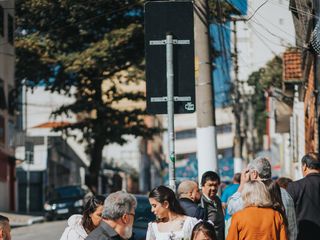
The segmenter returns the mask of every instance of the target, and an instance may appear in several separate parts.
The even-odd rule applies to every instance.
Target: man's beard
[[[126,226],[124,230],[124,237],[125,239],[129,239],[132,235],[132,225],[128,226]]]

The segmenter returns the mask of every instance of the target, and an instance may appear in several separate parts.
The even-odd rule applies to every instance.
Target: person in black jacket
[[[200,194],[198,186],[196,182],[190,180],[186,180],[181,182],[177,190],[180,204],[184,210],[186,214],[186,215],[199,219],[204,219],[205,214],[204,210],[201,206],[197,206],[200,200]]]
[[[205,211],[205,220],[209,220],[214,223],[215,232],[218,240],[225,240],[225,226],[224,215],[221,201],[217,194],[220,184],[220,179],[219,175],[215,172],[211,171],[207,171],[202,175],[201,182],[202,193],[201,200],[201,205]]]
[[[301,161],[302,163],[302,171],[304,178],[297,181],[292,182],[288,184],[287,191],[291,196],[294,202],[298,227],[298,235],[297,240],[308,240],[315,239],[319,238],[320,234],[320,158],[318,153],[309,153],[303,157]]]

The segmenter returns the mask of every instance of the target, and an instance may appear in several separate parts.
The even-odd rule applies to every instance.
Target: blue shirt
[[[223,203],[227,203],[230,196],[231,197],[236,191],[237,193],[238,187],[239,189],[239,184],[230,184],[232,185],[228,185],[224,190],[221,196],[221,200]],[[231,216],[231,214],[230,216],[226,210],[225,213],[225,220],[228,220]]]

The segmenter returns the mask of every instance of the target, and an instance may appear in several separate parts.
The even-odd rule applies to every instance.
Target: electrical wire
[[[275,0],[275,2],[269,2],[273,4],[273,5],[277,5],[283,8],[285,8],[289,7],[289,9],[293,10],[298,13],[299,13],[304,16],[307,16],[318,19],[320,18],[319,16],[315,15],[310,12],[305,11],[299,8],[291,8],[289,4],[289,6],[287,5],[282,4]],[[301,3],[299,2],[301,7],[302,7]],[[286,0],[288,1],[290,0]]]
[[[262,3],[259,7],[258,6],[249,18],[247,18],[247,21],[250,21],[258,11],[260,9],[270,0],[266,0],[266,1]]]

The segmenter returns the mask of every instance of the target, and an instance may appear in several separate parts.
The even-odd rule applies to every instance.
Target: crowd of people
[[[271,179],[271,166],[268,158],[260,157],[250,162],[241,174],[235,174],[232,184],[225,188],[220,199],[218,195],[220,184],[220,177],[215,171],[208,171],[203,174],[200,182],[201,192],[196,181],[187,180],[180,183],[177,190],[177,196],[171,188],[164,186],[158,186],[151,191],[148,196],[152,212],[156,217],[155,221],[149,223],[146,236],[146,240],[297,240],[320,239],[320,159],[317,153],[309,153],[302,158],[301,165],[304,178],[294,182],[288,178]],[[72,215],[68,220],[68,225],[59,240],[94,240],[131,239],[137,201],[134,195],[121,191],[110,194],[107,198],[100,196],[92,196],[84,207],[83,215]],[[0,216],[0,240],[11,240],[9,219],[4,216]]]

